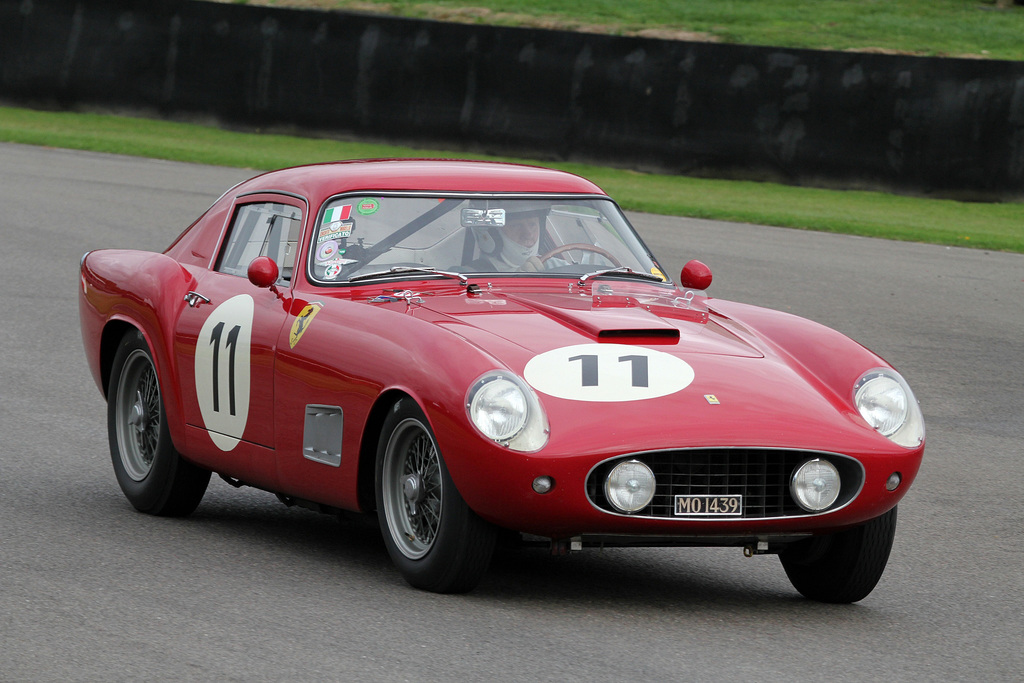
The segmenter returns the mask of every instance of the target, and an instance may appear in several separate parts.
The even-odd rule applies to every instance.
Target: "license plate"
[[[676,495],[675,500],[675,516],[737,517],[742,515],[742,495],[717,496],[711,495]]]

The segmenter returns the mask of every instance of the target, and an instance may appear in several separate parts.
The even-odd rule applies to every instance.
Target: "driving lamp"
[[[809,512],[820,512],[831,506],[837,500],[840,490],[840,478],[837,468],[827,461],[820,459],[813,459],[802,464],[794,471],[790,486],[791,494],[800,507]]]
[[[618,510],[629,513],[637,512],[647,506],[652,500],[655,490],[655,478],[651,469],[643,463],[637,460],[629,460],[616,465],[608,475],[605,484],[605,495],[609,502]]]

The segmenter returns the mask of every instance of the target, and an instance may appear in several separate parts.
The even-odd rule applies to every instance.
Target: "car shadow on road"
[[[476,590],[461,598],[477,603],[534,603],[544,609],[560,606],[612,612],[621,609],[624,599],[637,608],[656,610],[698,610],[708,605],[720,610],[786,612],[850,610],[850,606],[829,606],[805,600],[790,585],[776,556],[744,558],[739,548],[591,548],[565,556],[552,556],[547,549],[502,544],[496,551],[489,570]],[[338,517],[282,505],[269,493],[242,489],[215,492],[187,520],[147,520],[148,524],[168,525],[180,541],[182,535],[219,548],[220,552],[275,558],[288,564],[289,572],[305,572],[320,579],[335,573],[390,589],[415,591],[404,583],[388,557],[375,515],[348,513]]]
[[[553,595],[561,600],[613,605],[626,598],[634,604],[655,607],[670,605],[677,608],[712,603],[731,603],[749,605],[761,602],[785,602],[799,597],[790,587],[777,559],[773,557],[744,558],[739,549],[672,548],[634,548],[588,549],[566,556],[556,557],[539,548],[499,549],[486,577],[478,590],[479,594],[515,595],[519,598],[549,601]]]
[[[667,599],[677,606],[730,602],[749,606],[755,602],[803,601],[789,585],[775,556],[745,559],[739,549],[634,548],[590,549],[564,557],[554,557],[545,549],[504,544],[497,549],[491,567],[478,588],[472,593],[476,598],[550,601],[553,595],[563,601],[620,602],[626,586],[632,601],[651,606],[664,605]],[[346,514],[339,518],[280,505],[263,493],[252,496],[233,496],[230,500],[205,502],[189,521],[203,526],[206,531],[222,530],[225,535],[279,552],[294,553],[299,564],[325,562],[346,572],[373,571],[372,581],[402,581],[386,554],[375,515]]]

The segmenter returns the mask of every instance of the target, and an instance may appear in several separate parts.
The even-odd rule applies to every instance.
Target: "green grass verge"
[[[687,216],[1024,253],[1024,203],[985,204],[918,198],[874,192],[824,190],[754,182],[716,180],[648,174],[580,164],[544,163],[540,164],[581,174],[599,185],[627,209],[669,215]],[[0,106],[0,141],[96,151],[261,170],[330,160],[385,157],[482,158],[486,157],[434,150],[279,135],[232,132],[213,127],[122,116],[37,111]],[[535,163],[520,159],[501,159]]]
[[[1009,0],[811,0],[496,0],[220,0],[244,4],[327,9],[352,9],[404,16],[479,23],[595,31],[613,34],[636,34],[761,45],[838,50],[882,50],[933,56],[963,56],[1015,60],[1024,60],[1024,6],[1015,5]]]

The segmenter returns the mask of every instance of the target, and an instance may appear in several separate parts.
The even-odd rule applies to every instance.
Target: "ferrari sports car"
[[[161,253],[109,249],[89,252],[81,259],[80,322],[88,364],[107,402],[110,450],[116,479],[130,503],[142,513],[185,516],[198,507],[213,472],[231,484],[272,491],[284,503],[335,515],[351,511],[377,515],[388,552],[401,575],[415,587],[438,592],[468,592],[482,580],[498,541],[547,546],[554,555],[614,546],[733,546],[748,556],[776,554],[795,589],[812,600],[849,603],[868,596],[884,572],[895,533],[897,505],[917,475],[924,448],[923,416],[907,382],[886,361],[835,331],[793,315],[709,297],[710,269],[698,260],[687,262],[674,283],[611,198],[586,179],[562,172],[513,164],[427,160],[375,160],[310,165],[262,174],[231,188]]]

